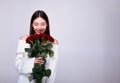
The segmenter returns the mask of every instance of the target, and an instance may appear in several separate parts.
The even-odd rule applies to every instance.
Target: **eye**
[[[40,26],[46,26],[46,23],[44,22],[40,24],[42,25]]]
[[[36,26],[40,25],[38,23],[34,23],[35,27]]]

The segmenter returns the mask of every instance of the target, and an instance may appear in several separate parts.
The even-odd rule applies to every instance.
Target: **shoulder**
[[[29,35],[24,35],[20,37],[20,40],[26,40]]]
[[[54,39],[54,44],[57,44],[58,46],[59,43],[57,39]]]

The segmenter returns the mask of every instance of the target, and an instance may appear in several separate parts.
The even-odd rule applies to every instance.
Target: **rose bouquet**
[[[31,77],[30,75],[29,80],[35,79],[36,83],[42,83],[42,78],[45,76],[49,77],[51,75],[51,71],[50,69],[46,69],[45,66],[47,56],[49,55],[49,57],[53,57],[54,56],[54,52],[52,50],[53,44],[51,43],[55,41],[54,40],[51,36],[49,36],[43,33],[39,34],[30,35],[26,40],[26,43],[29,43],[30,44],[30,48],[25,48],[25,50],[28,54],[29,59],[30,58],[36,57],[36,58],[38,57],[42,57],[43,61],[44,59],[44,64],[37,64],[39,63],[34,64],[34,66],[32,70]]]

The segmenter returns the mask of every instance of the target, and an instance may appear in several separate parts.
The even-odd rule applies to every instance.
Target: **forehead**
[[[32,22],[46,22],[43,18],[39,17],[37,18]]]

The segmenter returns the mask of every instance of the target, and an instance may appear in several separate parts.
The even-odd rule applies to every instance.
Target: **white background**
[[[31,16],[32,15],[34,11],[39,10],[37,9],[44,10],[47,14],[48,16],[50,21],[51,31],[52,36],[59,40],[59,58],[56,79],[55,83],[120,83],[120,28],[120,0],[4,0],[0,0],[0,83],[16,83],[18,78],[18,73],[15,68],[14,64],[14,60],[15,60],[18,41],[21,36],[29,33],[29,24]]]

